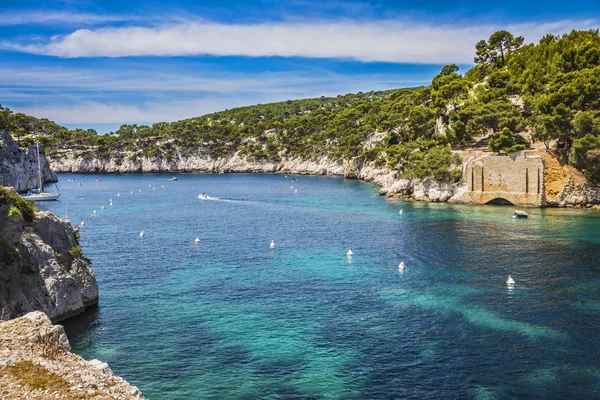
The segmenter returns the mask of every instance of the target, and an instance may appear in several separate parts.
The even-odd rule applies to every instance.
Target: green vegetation
[[[69,250],[69,254],[74,258],[84,258],[82,250],[80,246],[75,246]]]
[[[8,242],[4,240],[0,239],[0,264],[9,265],[16,261],[20,259],[20,254],[18,248],[14,247]]]
[[[463,75],[455,64],[446,66],[433,78],[431,86],[289,101],[232,109],[171,123],[160,122],[153,125],[125,125],[107,135],[98,135],[92,130],[68,130],[46,120],[38,120],[0,107],[0,129],[10,130],[20,140],[34,132],[47,132],[40,140],[50,155],[66,148],[76,150],[82,158],[106,158],[126,150],[133,153],[131,157],[158,157],[170,161],[175,153],[186,154],[203,152],[213,157],[229,156],[234,153],[253,161],[276,161],[286,157],[346,159],[360,157],[395,170],[403,176],[450,181],[459,179],[458,158],[449,150],[464,148],[482,140],[494,152],[507,153],[528,147],[530,138],[541,141],[567,156],[571,164],[584,172],[591,181],[600,183],[600,36],[597,30],[571,32],[561,36],[547,35],[537,44],[524,44],[524,37],[514,37],[510,32],[500,31],[477,43],[474,60],[476,65]],[[371,143],[368,137],[377,132],[386,132],[383,140]]]
[[[8,216],[11,217],[21,217],[22,215],[21,211],[17,208],[13,206],[11,206],[9,210]]]
[[[34,201],[29,201],[24,199],[15,192],[4,187],[0,185],[0,205],[5,204],[11,205],[11,211],[14,206],[21,213],[23,217],[26,221],[31,222],[35,218],[35,214],[38,209],[34,205]],[[10,216],[10,210],[9,213]]]
[[[10,375],[29,390],[45,390],[51,392],[68,393],[70,389],[70,385],[62,378],[54,373],[49,371],[45,368],[27,360],[8,366],[2,367],[0,370],[0,377],[4,375]]]

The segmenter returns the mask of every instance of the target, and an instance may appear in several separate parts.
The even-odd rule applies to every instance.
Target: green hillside
[[[538,44],[523,45],[524,39],[503,30],[478,43],[475,50],[475,66],[462,75],[456,65],[446,65],[429,86],[424,87],[280,102],[232,109],[171,123],[157,123],[151,126],[125,125],[111,135],[98,135],[92,130],[68,130],[48,121],[0,110],[0,129],[10,130],[19,138],[31,133],[47,132],[43,140],[49,154],[66,147],[78,150],[85,157],[107,157],[117,151],[142,149],[142,155],[171,158],[176,151],[182,154],[203,151],[216,158],[236,153],[253,160],[278,160],[282,157],[343,159],[358,156],[399,171],[403,176],[424,178],[429,176],[441,181],[454,181],[460,178],[459,159],[450,149],[466,148],[488,134],[489,149],[499,152],[508,152],[525,148],[529,145],[527,138],[543,142],[568,156],[569,163],[583,171],[592,182],[600,182],[600,36],[597,30],[572,32],[561,36],[546,35]],[[369,141],[369,135],[382,132],[383,140]]]

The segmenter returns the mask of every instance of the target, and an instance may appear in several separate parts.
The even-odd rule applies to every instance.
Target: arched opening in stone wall
[[[498,197],[491,200],[484,204],[503,205],[514,205],[513,203],[506,199],[501,197]]]

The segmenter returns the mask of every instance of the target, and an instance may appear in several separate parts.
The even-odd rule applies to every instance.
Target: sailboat
[[[40,201],[45,201],[56,200],[60,197],[60,193],[48,193],[43,191],[43,184],[41,171],[41,167],[39,153],[39,143],[36,143],[38,169],[39,189],[32,190],[28,191],[26,195],[22,197],[27,200]]]

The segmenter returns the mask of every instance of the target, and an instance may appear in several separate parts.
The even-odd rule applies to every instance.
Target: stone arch
[[[503,197],[496,197],[486,202],[485,204],[504,205],[514,205],[511,201]]]

